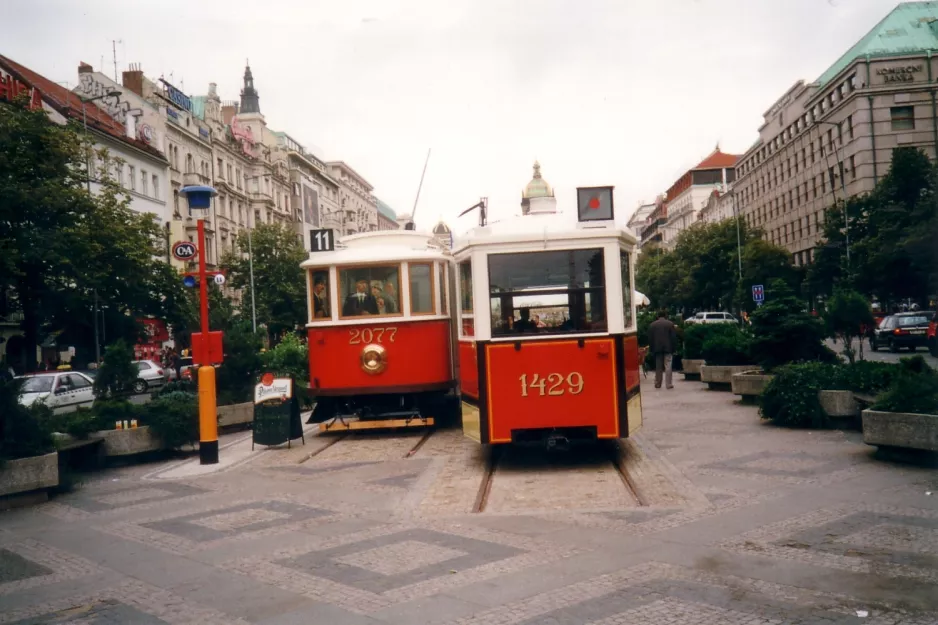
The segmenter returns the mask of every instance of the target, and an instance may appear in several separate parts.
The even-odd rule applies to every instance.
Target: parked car
[[[929,323],[926,335],[926,344],[932,356],[938,357],[938,337],[935,336],[938,334],[938,311],[936,311]]]
[[[180,367],[180,375],[183,380],[188,380],[192,379],[194,371],[193,366],[193,359],[190,357],[184,357],[179,359]]]
[[[705,312],[697,312],[694,316],[685,320],[685,324],[690,324],[701,323],[705,324],[722,323],[739,323],[738,319],[733,316],[732,314],[723,312]]]
[[[23,381],[19,400],[21,404],[28,407],[37,402],[41,402],[53,410],[55,414],[72,412],[81,407],[88,408],[93,405],[95,398],[93,390],[93,380],[83,373],[72,371],[58,371],[52,372],[32,374],[15,378]]]
[[[926,346],[929,323],[934,316],[933,312],[915,312],[899,313],[886,317],[875,330],[870,342],[871,350],[876,351],[881,347],[887,347],[893,352],[898,352],[900,348],[906,347],[915,352],[917,347]]]
[[[162,386],[166,383],[166,379],[163,368],[157,362],[150,360],[141,360],[134,362],[138,375],[133,387],[134,392],[138,394],[145,393],[150,389]]]

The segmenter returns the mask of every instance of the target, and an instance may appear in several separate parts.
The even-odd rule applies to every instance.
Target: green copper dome
[[[523,198],[527,199],[543,197],[553,197],[553,192],[551,187],[542,177],[540,170],[540,165],[536,160],[533,167],[533,178],[526,186],[523,192]]]

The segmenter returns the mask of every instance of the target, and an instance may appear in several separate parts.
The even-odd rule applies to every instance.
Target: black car
[[[922,311],[918,312],[899,313],[886,317],[875,330],[870,340],[871,350],[876,351],[881,347],[888,347],[890,351],[897,352],[901,347],[906,347],[913,351],[917,348],[926,346],[928,325],[934,313]]]

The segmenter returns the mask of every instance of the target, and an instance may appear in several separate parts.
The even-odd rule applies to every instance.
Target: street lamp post
[[[209,276],[218,272],[206,272],[205,233],[204,220],[201,216],[197,221],[201,332],[192,334],[193,362],[199,365],[198,374],[198,382],[200,441],[199,451],[201,464],[218,464],[217,410],[216,405],[215,365],[222,362],[222,332],[209,332],[207,280]],[[192,210],[209,210],[211,203],[211,198],[217,194],[214,187],[195,185],[182,188],[180,192],[188,200],[190,215]]]
[[[120,95],[121,91],[111,91],[91,98],[83,98],[77,95],[82,105],[83,130],[86,140],[88,136],[86,108],[86,104],[102,99],[106,97]],[[97,290],[94,288],[94,324],[95,346],[95,359],[98,364],[101,362],[99,334],[98,329],[98,301]],[[89,196],[91,193],[91,155],[90,150],[86,144],[86,185]]]
[[[844,155],[844,143],[842,134],[840,134],[840,144],[839,149],[841,161],[839,171],[844,204],[845,238],[846,259],[848,271],[850,267],[850,252],[849,223],[847,202],[848,200],[845,183],[846,163]],[[816,125],[828,125],[840,128],[840,123],[825,121],[816,121]],[[830,143],[833,145],[833,138]]]

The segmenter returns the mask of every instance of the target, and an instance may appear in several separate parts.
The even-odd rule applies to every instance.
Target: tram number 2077
[[[584,378],[579,372],[572,372],[565,377],[559,373],[551,373],[544,377],[536,373],[531,375],[530,382],[528,374],[523,374],[519,377],[522,397],[528,397],[530,392],[535,388],[540,396],[560,396],[568,393],[574,395],[580,394],[584,388]]]
[[[385,338],[390,342],[394,342],[397,332],[397,327],[389,327],[387,328],[365,328],[361,329],[355,328],[349,330],[350,337],[349,344],[373,343],[371,342],[383,343]]]

